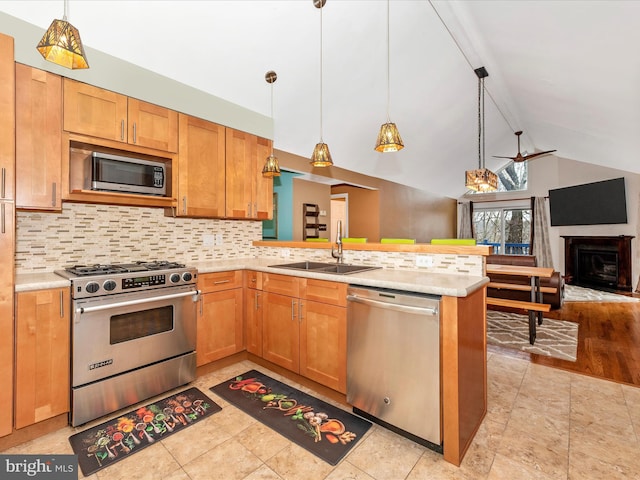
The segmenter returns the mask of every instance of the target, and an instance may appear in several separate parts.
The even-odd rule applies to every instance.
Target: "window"
[[[531,233],[532,212],[530,208],[518,207],[502,207],[498,208],[478,208],[473,211],[473,222],[477,244],[492,245],[494,254],[530,254],[529,249]]]

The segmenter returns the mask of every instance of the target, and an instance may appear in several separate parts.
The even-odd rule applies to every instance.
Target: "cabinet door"
[[[298,298],[268,292],[264,292],[263,321],[263,358],[294,372],[299,373],[299,302]]]
[[[346,393],[346,341],[347,335],[346,308],[344,307],[306,300],[302,309],[302,318],[300,332],[300,374],[315,381],[340,392]]]
[[[60,211],[61,207],[62,115],[62,80],[60,76],[21,64],[16,65],[16,208],[23,208]]]
[[[262,296],[263,292],[259,290],[249,288],[245,288],[244,293],[245,335],[245,342],[247,351],[256,355],[262,357],[263,347],[263,337],[262,333],[263,323],[262,319],[263,311],[262,304],[263,300]]]
[[[244,349],[243,340],[243,288],[238,288],[211,293],[201,295],[200,313],[197,325],[197,344],[196,348],[197,354],[196,360],[198,366],[229,356]]]
[[[250,219],[255,217],[253,193],[255,189],[256,175],[256,136],[243,132],[227,128],[226,133],[226,216],[232,218]]]
[[[273,177],[263,177],[262,170],[266,160],[271,153],[271,149],[272,141],[262,138],[256,137],[257,147],[257,159],[255,163],[256,168],[255,175],[256,181],[255,185],[254,200],[255,205],[254,208],[256,218],[260,220],[273,219]]]
[[[18,429],[53,417],[69,411],[70,381],[69,377],[70,363],[69,289],[63,288],[18,293],[16,309],[16,365],[15,428]]]
[[[225,213],[225,127],[200,119],[186,115],[179,114],[179,146],[178,173],[179,181],[177,198],[178,202],[177,212],[179,216],[214,217],[224,217]]]
[[[123,142],[127,142],[127,97],[107,90],[65,78],[63,82],[63,125],[65,131],[73,132],[95,137]]]
[[[14,207],[12,203],[4,203],[0,200],[0,224],[4,227],[0,231],[0,283],[0,403],[3,407],[4,415],[0,415],[0,437],[11,434],[13,425],[13,384],[14,378],[13,374],[14,360],[14,222]]]
[[[128,102],[128,139],[129,143],[141,146],[169,152],[177,152],[178,148],[178,113],[169,109],[135,99],[129,97]]]

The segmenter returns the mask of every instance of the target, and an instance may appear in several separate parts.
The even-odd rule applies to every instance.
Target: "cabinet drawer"
[[[343,307],[346,307],[347,285],[346,283],[328,281],[312,279],[307,279],[305,299]]]
[[[262,272],[252,271],[244,271],[244,287],[253,289],[262,290],[263,288]]]
[[[198,288],[204,293],[206,293],[242,287],[242,271],[239,270],[235,271],[229,271],[209,273],[199,274],[198,283]]]
[[[268,292],[277,293],[293,297],[304,297],[307,279],[292,276],[267,273],[263,273],[263,290]]]

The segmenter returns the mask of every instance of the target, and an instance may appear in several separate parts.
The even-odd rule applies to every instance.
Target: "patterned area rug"
[[[219,406],[197,388],[189,389],[162,399],[69,437],[69,441],[74,452],[78,457],[78,462],[84,476],[86,477],[135,453],[158,441],[199,421],[208,416],[221,410]]]
[[[578,324],[573,322],[556,320],[544,318],[542,325],[537,325],[536,332],[536,339],[534,345],[529,344],[528,316],[519,314],[487,310],[487,342],[494,345],[571,361],[576,361],[577,350]]]
[[[252,370],[228,380],[209,389],[243,411],[328,463],[335,465],[347,454],[364,435],[371,426],[370,422],[278,381],[256,370]]]
[[[564,301],[567,302],[636,302],[640,300],[639,298],[632,297],[583,287],[572,285],[565,285],[565,294]]]

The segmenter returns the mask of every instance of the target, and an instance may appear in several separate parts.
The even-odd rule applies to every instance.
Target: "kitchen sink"
[[[377,267],[357,265],[330,263],[305,261],[301,262],[297,262],[287,264],[273,265],[269,267],[276,268],[291,269],[296,270],[311,271],[321,273],[330,273],[343,275],[357,273],[381,268],[382,267]]]

